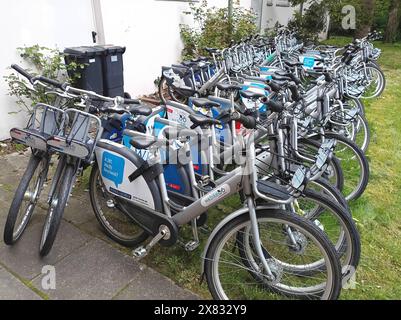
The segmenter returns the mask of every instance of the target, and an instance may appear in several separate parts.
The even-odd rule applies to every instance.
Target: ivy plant
[[[42,75],[51,79],[58,80],[62,82],[68,82],[74,85],[80,77],[80,71],[86,66],[72,61],[68,66],[64,62],[64,54],[59,52],[59,50],[36,45],[33,46],[17,48],[18,53],[25,63],[25,64],[30,66],[29,72],[34,75]],[[11,71],[9,75],[5,76],[4,79],[8,85],[8,94],[11,96],[16,97],[16,102],[20,109],[12,113],[20,112],[24,110],[30,112],[35,104],[42,102],[52,103],[51,99],[52,98],[45,94],[45,90],[38,86],[35,91],[31,90],[27,79],[20,75],[15,71]]]

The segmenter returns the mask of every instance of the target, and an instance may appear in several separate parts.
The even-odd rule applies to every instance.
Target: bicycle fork
[[[263,273],[263,269],[270,281],[274,281],[274,276],[268,264],[264,252],[263,254],[262,246],[260,238],[259,228],[257,220],[256,210],[253,197],[247,197],[247,203],[251,222],[252,240],[257,254],[261,262],[262,269],[258,267],[258,272]]]

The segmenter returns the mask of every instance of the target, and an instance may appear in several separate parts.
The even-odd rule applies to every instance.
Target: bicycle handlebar
[[[268,108],[268,109],[272,111],[272,112],[281,113],[285,108],[282,102],[278,102],[270,100],[266,98],[262,101]]]
[[[51,79],[44,76],[34,76],[21,67],[15,64],[10,67],[25,77],[29,80],[31,84],[35,84],[35,82],[40,82],[45,83],[63,91],[69,93],[81,95],[85,95],[99,99],[106,102],[116,102],[120,104],[130,105],[133,104],[140,104],[140,100],[136,99],[126,99],[121,97],[117,97],[113,98],[103,96],[92,91],[85,90],[83,89],[75,88],[71,86],[67,83],[62,83],[56,80]]]
[[[255,129],[257,125],[256,119],[254,117],[250,116],[246,116],[237,111],[236,111],[231,114],[231,119],[240,123],[247,129]]]
[[[59,89],[64,90],[66,89],[63,89],[69,85],[66,83],[62,83],[56,80],[51,79],[43,76],[38,76],[33,78],[32,77],[32,82],[35,83],[37,81],[45,83]]]
[[[13,69],[22,75],[26,78],[32,83],[32,78],[33,80],[34,76],[30,74],[24,69],[21,67],[15,64],[12,64],[11,67]]]

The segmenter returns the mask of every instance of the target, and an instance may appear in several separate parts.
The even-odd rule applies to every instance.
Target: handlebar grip
[[[52,79],[43,76],[40,76],[33,78],[32,81],[39,81],[43,82],[60,89],[64,90],[64,84]]]
[[[347,65],[349,65],[353,58],[353,57],[352,55],[348,55],[344,60],[343,58],[343,63]]]
[[[271,90],[277,93],[281,91],[281,87],[277,84],[271,81],[269,81],[267,82],[268,86],[272,89]]]
[[[269,108],[267,109],[271,110],[273,112],[281,113],[284,109],[284,107],[283,103],[270,100],[263,103]]]
[[[324,70],[324,68],[322,67],[315,67],[314,66],[313,71],[318,72],[323,72]]]
[[[333,78],[331,77],[330,73],[326,72],[324,73],[325,81],[328,82],[333,82]]]
[[[128,111],[124,109],[109,107],[102,107],[98,109],[104,113],[114,114],[118,114],[121,115],[127,113]]]
[[[19,66],[15,64],[12,64],[11,67],[13,69],[22,75],[26,78],[32,83],[32,80],[34,76],[28,73],[26,70]]]
[[[289,86],[289,90],[291,91],[292,99],[297,102],[301,100],[302,98],[302,96],[300,94],[297,86],[293,84]]]
[[[298,85],[301,84],[301,80],[295,75],[291,73],[290,75],[289,73],[289,76],[293,82],[294,82]]]
[[[124,104],[128,105],[133,104],[139,105],[140,104],[140,100],[136,99],[131,99],[125,98],[124,100]]]
[[[250,116],[246,116],[238,112],[234,112],[231,116],[232,120],[234,120],[240,123],[247,129],[255,129],[257,124],[256,120],[254,117]]]

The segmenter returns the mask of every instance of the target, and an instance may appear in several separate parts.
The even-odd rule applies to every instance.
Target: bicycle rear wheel
[[[98,165],[94,165],[91,172],[89,189],[91,204],[97,219],[106,235],[113,240],[122,245],[128,247],[134,247],[144,242],[150,235],[140,227],[130,216],[125,210],[134,210],[118,202],[118,199],[111,194],[107,192],[106,188],[103,183]],[[156,200],[156,210],[162,211],[162,203]],[[157,188],[153,182],[152,187],[153,189]],[[153,192],[157,195],[157,189]]]
[[[159,84],[158,88],[159,96],[163,104],[166,104],[168,100],[178,102],[184,104],[186,104],[188,100],[188,97],[181,94],[171,86],[170,85],[169,86],[165,77],[162,77]]]

